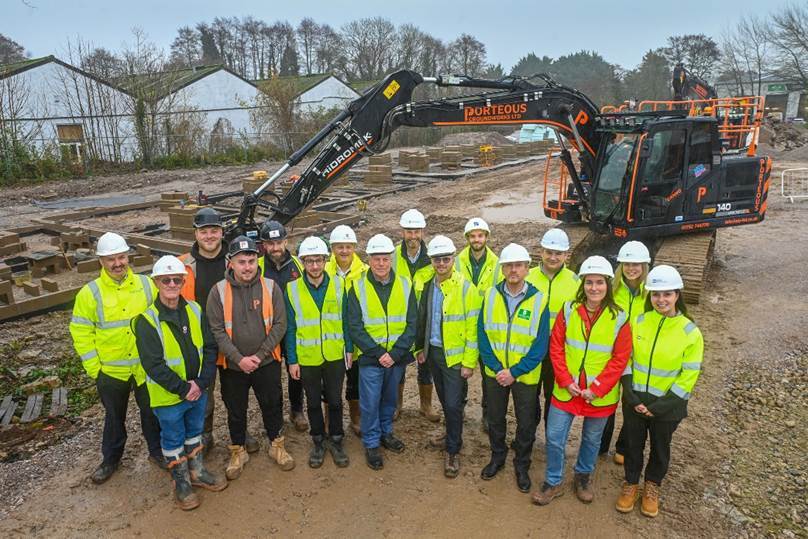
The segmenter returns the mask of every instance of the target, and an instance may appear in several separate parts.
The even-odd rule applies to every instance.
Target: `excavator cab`
[[[714,117],[667,114],[605,114],[600,117],[601,144],[590,190],[590,224],[594,229],[620,237],[666,236],[762,220],[766,209],[765,202],[771,163],[769,158],[723,155],[718,123]]]

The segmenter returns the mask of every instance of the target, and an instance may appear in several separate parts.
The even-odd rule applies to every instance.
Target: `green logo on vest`
[[[517,313],[517,318],[525,320],[529,320],[531,315],[531,311],[527,309],[524,309],[520,308]]]

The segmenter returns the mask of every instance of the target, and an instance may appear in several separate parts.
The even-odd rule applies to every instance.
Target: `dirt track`
[[[705,370],[691,402],[690,415],[675,434],[671,472],[663,488],[661,516],[654,520],[616,513],[613,506],[621,480],[621,469],[607,460],[600,461],[596,474],[596,500],[589,506],[581,505],[570,492],[544,509],[530,505],[529,496],[517,492],[510,463],[493,482],[479,480],[479,470],[488,461],[488,442],[479,429],[479,372],[471,379],[459,478],[444,480],[440,454],[425,445],[436,427],[418,416],[414,368],[410,368],[404,413],[395,430],[408,447],[404,454],[388,456],[383,472],[373,472],[364,465],[360,441],[350,434],[346,438],[351,467],[338,470],[329,459],[319,471],[307,468],[308,436],[288,430],[288,446],[299,466],[286,474],[272,466],[264,450],[252,458],[243,476],[222,493],[202,493],[203,507],[186,515],[171,504],[169,477],[147,463],[136,423],[131,421],[128,449],[122,468],[106,485],[94,486],[85,478],[99,460],[99,410],[89,412],[80,435],[38,453],[31,462],[0,463],[0,475],[22,478],[19,469],[40,468],[28,485],[1,483],[0,500],[16,499],[24,491],[26,500],[6,514],[0,525],[1,536],[203,536],[228,534],[236,536],[477,537],[489,535],[574,537],[583,535],[601,537],[706,537],[757,536],[785,528],[804,534],[785,510],[781,525],[770,525],[760,514],[770,502],[766,474],[772,474],[771,484],[780,481],[779,467],[765,456],[777,446],[793,477],[806,479],[804,457],[785,441],[805,439],[805,390],[793,392],[785,406],[741,407],[733,384],[759,378],[765,370],[774,381],[789,352],[805,354],[808,346],[804,330],[806,281],[804,271],[808,202],[789,204],[772,193],[765,223],[718,232],[717,263],[711,273],[705,301],[692,312],[706,340]],[[551,224],[540,220],[526,211],[525,202],[538,200],[539,167],[535,165],[372,201],[367,210],[367,225],[359,229],[360,243],[376,232],[393,232],[401,210],[416,206],[427,214],[430,235],[444,232],[459,242],[466,217],[480,213],[491,220],[495,249],[515,240],[537,248],[539,234]],[[218,402],[216,425],[217,445],[209,461],[222,470],[226,460],[223,406]],[[543,435],[540,427],[531,474],[535,487],[542,480],[544,462]],[[68,321],[65,314],[31,320],[30,332]],[[797,429],[788,433],[779,426],[796,413]],[[0,338],[21,331],[21,325],[0,326]],[[234,177],[245,169],[214,169],[218,177]],[[61,330],[53,347],[69,347]],[[260,427],[257,414],[250,419],[253,433]],[[571,442],[567,455],[574,455],[577,447]],[[798,521],[805,506],[796,505]]]

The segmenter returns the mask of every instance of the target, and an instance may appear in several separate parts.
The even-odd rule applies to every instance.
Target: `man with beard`
[[[262,225],[259,237],[263,244],[265,255],[258,260],[263,276],[272,279],[284,294],[288,283],[299,278],[303,273],[303,266],[299,259],[293,256],[288,249],[287,230],[279,221],[269,220]],[[290,404],[290,420],[297,431],[304,432],[309,428],[303,410],[303,386],[301,381],[293,379],[289,374],[287,361],[288,396]],[[285,343],[281,342],[281,350],[286,351]]]

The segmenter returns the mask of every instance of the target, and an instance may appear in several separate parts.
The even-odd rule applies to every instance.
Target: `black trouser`
[[[203,428],[203,433],[208,434],[212,434],[214,407],[214,393],[216,382],[216,374],[214,370],[214,374],[207,389],[207,400],[205,410],[205,416]]]
[[[613,413],[608,419],[603,432],[599,454],[604,454],[608,453],[611,443],[615,426],[615,414]],[[621,427],[615,447],[616,453],[625,454],[625,440],[624,429]]]
[[[356,359],[356,353],[354,353],[354,360],[352,363],[351,368],[346,371],[346,385],[345,396],[346,400],[359,400],[359,365]]]
[[[536,427],[541,423],[541,417],[543,416],[545,424],[545,430],[555,381],[552,364],[548,351],[541,363],[540,370],[540,379],[537,391],[537,395]],[[544,405],[542,414],[542,409],[541,394],[543,390],[544,396]]]
[[[286,366],[287,376],[287,389],[290,406],[290,410],[293,412],[303,412],[303,385],[301,380],[294,380],[288,372],[289,370],[289,366],[287,362]],[[282,406],[282,392],[280,398]]]
[[[450,368],[447,364],[443,348],[430,345],[426,362],[431,373],[435,389],[444,413],[446,428],[446,449],[449,454],[458,454],[462,446],[464,396],[467,386],[465,379],[461,375],[461,367],[460,363]]]
[[[121,460],[127,438],[126,419],[130,392],[134,391],[135,399],[140,412],[140,419],[142,432],[147,444],[150,455],[161,456],[160,435],[160,429],[158,421],[151,408],[146,384],[136,385],[134,377],[130,377],[126,382],[100,372],[95,382],[101,402],[105,409],[105,416],[102,440],[102,454],[104,463],[115,465]]]
[[[228,425],[232,444],[244,446],[246,436],[249,389],[252,388],[260,408],[264,424],[269,440],[273,440],[281,434],[283,423],[283,419],[281,402],[282,394],[280,362],[273,361],[248,374],[230,369],[219,368],[220,377],[221,395],[227,409]]]
[[[513,394],[514,408],[517,424],[516,429],[514,467],[519,470],[529,470],[533,445],[535,440],[536,422],[538,417],[537,408],[537,385],[527,385],[516,381],[510,386],[503,387],[492,377],[485,375],[488,399],[487,416],[489,427],[489,437],[493,460],[499,463],[504,463],[508,449],[505,442],[506,432],[506,416],[509,400],[509,395]]]
[[[479,366],[481,377],[481,406],[483,417],[485,417],[487,408],[487,390],[485,381],[486,377],[485,372],[485,366],[481,357],[479,360]],[[467,401],[464,397],[464,403]]]
[[[321,436],[325,434],[325,427],[321,403],[324,392],[328,410],[328,432],[330,436],[340,436],[344,435],[342,419],[343,407],[341,396],[343,383],[345,376],[345,365],[343,360],[327,361],[322,365],[318,366],[300,366],[302,386],[306,394],[307,412],[311,436]]]
[[[660,485],[668,470],[670,459],[670,448],[672,436],[680,421],[658,421],[640,416],[633,412],[624,412],[623,432],[625,436],[624,468],[626,481],[630,484],[638,484],[643,471],[644,453],[647,438],[650,438],[650,451],[648,463],[645,467],[645,479]]]

